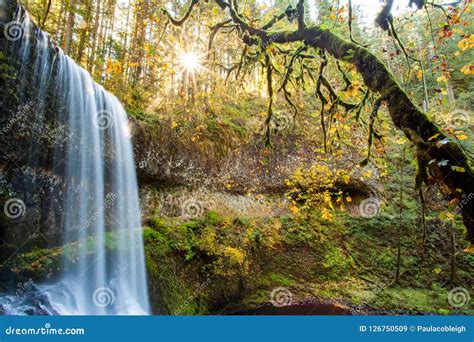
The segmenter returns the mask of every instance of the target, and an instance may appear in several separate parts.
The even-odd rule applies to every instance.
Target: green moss
[[[167,313],[182,314],[205,314],[223,310],[249,309],[269,302],[270,293],[274,288],[283,286],[291,291],[295,300],[342,298],[357,304],[366,304],[371,307],[412,312],[426,312],[443,314],[456,312],[447,302],[448,287],[442,285],[436,279],[439,273],[448,273],[449,260],[440,256],[435,263],[441,271],[435,273],[432,268],[420,270],[419,257],[414,252],[404,249],[401,284],[392,288],[395,267],[396,243],[392,236],[394,227],[390,217],[381,216],[370,220],[339,213],[330,223],[317,217],[286,217],[266,219],[252,219],[237,217],[222,217],[214,212],[208,212],[204,218],[185,222],[166,220],[157,217],[149,220],[150,226],[143,229],[146,264],[152,301]],[[51,249],[35,249],[14,259],[10,265],[13,269],[26,275],[37,274],[36,279],[48,277],[52,269],[60,268],[61,257],[76,258],[77,242]],[[457,278],[464,279],[471,277],[468,265],[474,261],[467,256],[458,256]],[[114,234],[106,234],[108,249],[117,248]],[[86,243],[92,252],[95,242],[95,237],[89,237]],[[461,308],[459,312],[471,312],[472,308]]]
[[[204,220],[204,223],[207,225],[219,225],[223,222],[223,218],[215,211],[208,211]]]

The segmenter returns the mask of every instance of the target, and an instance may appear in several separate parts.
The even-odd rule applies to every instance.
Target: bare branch
[[[177,26],[181,26],[184,24],[191,14],[194,7],[195,6],[199,3],[199,0],[191,0],[191,2],[187,10],[183,16],[179,19],[175,19],[166,9],[162,9],[162,12],[166,15],[173,25]]]
[[[211,32],[209,38],[208,47],[208,51],[209,53],[212,49],[212,47],[213,41],[216,35],[221,28],[226,27],[226,25],[232,21],[233,20],[229,19],[228,20],[221,22],[211,27]]]

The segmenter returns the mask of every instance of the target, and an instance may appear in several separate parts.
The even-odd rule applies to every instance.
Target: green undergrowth
[[[401,262],[399,283],[395,283],[397,245],[395,220],[392,216],[382,215],[369,219],[338,213],[332,221],[322,220],[319,214],[311,217],[289,216],[266,218],[223,217],[212,211],[201,218],[186,222],[158,217],[149,218],[143,230],[146,264],[148,272],[150,296],[155,313],[176,314],[213,314],[252,309],[269,303],[272,290],[282,286],[290,291],[294,303],[315,299],[340,299],[354,304],[367,311],[380,310],[386,313],[402,313],[473,314],[472,303],[456,309],[448,303],[448,293],[452,288],[462,286],[469,290],[466,284],[472,284],[473,255],[458,252],[455,257],[455,269],[452,275],[450,254],[443,232],[432,233],[427,240],[427,247],[422,259],[416,235],[408,227],[402,238]],[[61,269],[63,257],[75,260],[80,242],[74,242],[67,245],[53,248],[36,248],[13,257],[2,268],[1,276],[41,280],[55,277]],[[106,237],[107,249],[112,250],[117,248],[115,235],[108,233]],[[89,237],[84,243],[92,254],[96,237]]]
[[[444,237],[434,234],[429,240],[425,258],[431,261],[422,263],[415,240],[411,246],[404,240],[402,251],[400,279],[395,283],[397,240],[393,237],[395,227],[392,216],[381,216],[370,219],[353,217],[346,214],[338,214],[331,223],[318,218],[282,217],[266,219],[247,219],[232,217],[221,217],[210,211],[205,218],[186,222],[171,221],[156,217],[150,220],[144,231],[147,265],[153,290],[160,294],[166,312],[176,314],[208,314],[250,309],[268,303],[271,291],[278,286],[288,288],[296,302],[315,298],[326,299],[339,298],[372,310],[379,309],[403,313],[471,313],[473,308],[468,306],[457,308],[450,306],[447,299],[449,290],[455,286],[472,283],[472,256],[464,253],[456,255],[456,267],[454,279],[450,279],[450,261],[449,252],[432,244]],[[427,267],[435,259],[439,268]]]
[[[17,249],[16,251],[9,246],[9,251],[10,255],[0,267],[0,278],[2,282],[17,281],[23,281],[29,279],[37,280],[54,279],[62,271],[64,260],[73,263],[78,260],[80,249],[84,248],[87,254],[94,258],[94,254],[97,249],[97,240],[96,236],[90,236],[82,240],[74,241],[64,245],[49,248],[41,246],[37,246],[22,252]],[[118,249],[117,238],[117,234],[111,232],[107,232],[104,237],[106,247],[107,251],[114,251]]]

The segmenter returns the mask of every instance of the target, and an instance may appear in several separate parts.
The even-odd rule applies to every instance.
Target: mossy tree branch
[[[188,8],[183,16],[179,19],[175,19],[166,9],[162,9],[162,11],[168,18],[171,23],[176,26],[181,26],[184,24],[191,14],[194,7],[195,6],[199,3],[199,0],[191,0],[191,2]]]
[[[462,149],[451,139],[415,105],[385,66],[375,55],[366,48],[344,39],[327,29],[323,29],[319,26],[305,27],[300,26],[295,30],[288,30],[271,32],[253,27],[240,16],[230,3],[222,0],[215,0],[216,4],[223,10],[228,9],[231,18],[244,34],[243,41],[249,45],[256,45],[283,44],[295,42],[303,42],[307,45],[330,54],[336,59],[353,64],[362,77],[366,86],[369,90],[382,96],[394,125],[403,132],[412,143],[419,146],[419,150],[429,162],[428,165],[419,165],[418,168],[426,168],[420,172],[425,174],[448,190],[448,197],[460,201],[474,192],[474,174],[468,162],[468,158]],[[468,231],[468,239],[474,244],[474,201],[467,201],[460,209],[464,223]],[[385,19],[381,21],[382,25],[388,29],[391,18],[390,10],[394,0],[387,0],[383,10]]]

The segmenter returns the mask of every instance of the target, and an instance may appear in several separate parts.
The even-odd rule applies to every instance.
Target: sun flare
[[[201,69],[202,68],[201,57],[194,52],[184,52],[180,54],[179,59],[179,63],[183,70],[193,73]]]

